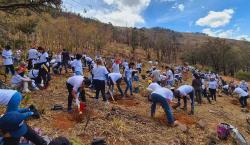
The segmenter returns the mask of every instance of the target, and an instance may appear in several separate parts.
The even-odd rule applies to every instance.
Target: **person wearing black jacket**
[[[67,71],[68,65],[68,61],[69,63],[70,57],[69,52],[65,49],[64,48],[61,54],[62,56],[62,67],[64,67],[65,71],[65,73],[69,72]]]
[[[201,95],[202,91],[202,82],[200,78],[197,74],[194,74],[194,78],[195,77],[192,82],[192,85],[194,88],[196,99],[196,101],[199,102],[197,103],[201,105],[202,101]]]

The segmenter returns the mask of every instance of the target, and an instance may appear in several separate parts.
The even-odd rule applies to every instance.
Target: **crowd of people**
[[[65,49],[53,55],[47,51],[42,47],[34,47],[28,50],[26,59],[19,59],[14,67],[14,56],[10,46],[6,46],[2,53],[3,63],[6,75],[11,75],[11,89],[0,89],[0,105],[6,106],[6,111],[3,117],[0,118],[0,136],[4,136],[4,141],[14,145],[20,140],[20,137],[24,137],[36,144],[46,144],[27,124],[22,121],[34,114],[29,108],[19,108],[21,101],[23,98],[22,93],[25,93],[42,89],[49,87],[51,78],[51,74],[60,75],[64,73],[72,72],[72,75],[65,81],[68,92],[68,101],[67,112],[72,113],[74,99],[78,108],[82,101],[86,103],[85,88],[89,88],[95,91],[94,99],[96,104],[99,102],[99,95],[101,94],[103,102],[109,106],[109,99],[107,92],[111,95],[119,93],[121,99],[125,99],[129,97],[134,97],[134,93],[138,93],[141,89],[139,83],[145,81],[148,85],[147,89],[148,95],[148,99],[151,103],[151,116],[154,116],[157,104],[160,104],[165,111],[167,120],[169,125],[175,125],[176,123],[171,108],[178,109],[188,110],[188,100],[190,100],[190,108],[189,115],[195,115],[195,105],[201,105],[205,102],[203,98],[206,98],[208,103],[212,104],[216,102],[219,90],[227,95],[237,94],[242,108],[246,108],[249,95],[249,90],[247,82],[243,81],[239,84],[233,81],[227,82],[215,72],[203,72],[194,67],[185,64],[182,66],[175,66],[159,64],[156,60],[143,63],[139,60],[137,62],[131,61],[117,57],[102,57],[98,55],[94,57],[79,53],[75,54],[69,52]],[[171,107],[170,103],[176,99],[177,103]],[[123,81],[126,86],[125,88],[122,87]],[[117,87],[118,92],[115,91],[114,86]],[[192,79],[192,83],[188,83],[190,79]],[[146,65],[151,67],[148,70]],[[183,99],[183,108],[182,104]]]

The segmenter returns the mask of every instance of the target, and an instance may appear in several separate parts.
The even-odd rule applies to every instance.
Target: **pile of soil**
[[[65,129],[73,128],[75,124],[75,122],[73,120],[72,116],[71,116],[67,113],[58,113],[60,114],[56,114],[53,118],[52,127],[54,128],[66,130]]]
[[[175,119],[176,120],[181,123],[187,125],[192,125],[197,123],[198,119],[197,119],[193,116],[188,115],[183,113],[175,113],[173,114]],[[166,124],[167,122],[165,113],[163,114],[158,118],[156,119],[162,124]]]

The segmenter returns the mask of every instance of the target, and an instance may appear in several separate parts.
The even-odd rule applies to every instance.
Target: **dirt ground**
[[[221,95],[215,103],[209,105],[204,97],[202,106],[195,105],[195,115],[191,116],[181,110],[173,110],[176,121],[177,120],[182,124],[187,126],[187,130],[184,132],[178,127],[167,127],[165,114],[159,105],[157,107],[157,111],[154,118],[150,118],[150,106],[151,106],[146,97],[141,94],[136,94],[132,97],[126,100],[121,100],[111,101],[108,106],[103,103],[100,98],[99,104],[95,104],[93,98],[94,94],[91,90],[87,89],[87,108],[83,114],[79,115],[75,112],[71,114],[63,111],[52,111],[51,108],[56,104],[62,104],[66,109],[67,103],[67,92],[65,82],[70,75],[63,75],[59,76],[52,76],[52,80],[49,87],[45,90],[36,91],[29,94],[31,98],[26,105],[35,104],[42,113],[43,113],[41,119],[36,120],[32,120],[28,122],[32,127],[41,128],[45,134],[51,137],[64,136],[68,137],[73,143],[75,145],[89,145],[94,137],[105,137],[108,145],[191,145],[206,145],[209,137],[215,133],[217,124],[221,122],[227,122],[238,128],[250,143],[250,136],[246,130],[246,118],[249,113],[242,112],[237,98]],[[228,145],[233,144],[232,140],[224,141],[217,140],[218,144],[223,145]],[[197,124],[201,119],[206,125],[203,130]],[[140,85],[146,87],[146,83],[142,82]],[[141,87],[139,91],[143,92],[143,88]]]

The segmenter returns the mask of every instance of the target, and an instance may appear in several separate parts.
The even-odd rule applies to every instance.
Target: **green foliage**
[[[24,21],[24,22],[19,24],[16,26],[18,30],[19,30],[24,33],[29,35],[35,32],[36,27],[38,22],[35,20],[26,20],[28,21]]]
[[[245,72],[241,70],[237,72],[235,76],[236,76],[237,79],[241,80],[250,81],[250,72]]]

